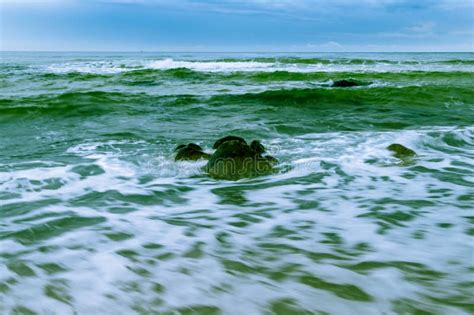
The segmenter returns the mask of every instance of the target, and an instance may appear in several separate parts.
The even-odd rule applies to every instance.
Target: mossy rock
[[[208,163],[204,169],[210,176],[219,179],[237,180],[238,179],[266,175],[274,171],[274,165],[277,162],[275,158],[268,156],[261,156],[265,151],[264,146],[258,141],[254,141],[249,145],[241,138],[231,136],[216,141],[217,149],[211,156]],[[224,139],[226,141],[219,141]]]
[[[396,143],[390,145],[386,148],[390,151],[393,152],[395,157],[400,158],[400,159],[413,157],[417,155],[416,152],[400,144]]]
[[[198,145],[193,143],[190,143],[186,145],[180,145],[174,150],[177,152],[175,158],[176,161],[194,161],[202,159],[208,159],[210,155],[204,152],[203,152],[202,148]]]
[[[245,138],[244,140],[243,138],[236,136],[231,135],[219,139],[214,143],[213,148],[214,149],[216,149],[222,144],[229,141],[237,141],[241,143],[246,144]]]

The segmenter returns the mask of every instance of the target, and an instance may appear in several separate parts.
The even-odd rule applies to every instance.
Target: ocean
[[[0,314],[424,314],[473,314],[474,308],[474,53],[39,53],[1,52],[0,77]],[[279,162],[275,174],[233,181],[212,179],[202,169],[206,162],[174,161],[174,148],[179,144],[195,142],[211,153],[214,141],[228,134],[259,140]],[[385,147],[396,142],[416,151],[417,156],[407,161],[395,157]],[[357,81],[357,87],[335,88],[332,83],[344,79]]]

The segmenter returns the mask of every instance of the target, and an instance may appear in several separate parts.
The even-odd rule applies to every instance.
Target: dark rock
[[[186,145],[180,145],[174,150],[177,152],[175,158],[176,161],[180,160],[184,160],[195,161],[201,159],[208,159],[210,155],[204,152],[203,152],[202,148],[198,145],[193,143],[190,143]]]
[[[399,158],[403,158],[412,157],[416,156],[416,152],[400,144],[396,143],[390,145],[386,148],[390,151],[393,152],[395,157]]]
[[[334,82],[332,85],[332,87],[350,87],[359,86],[360,84],[353,80],[348,80],[342,79],[344,80],[339,80]]]
[[[231,140],[228,139],[218,144],[217,149],[211,156],[208,163],[204,169],[211,177],[222,179],[229,179],[234,180],[247,177],[254,177],[268,174],[273,171],[273,165],[276,164],[276,159],[268,156],[264,157],[261,154],[266,150],[259,141],[253,141],[249,146],[244,139],[235,137],[239,139]]]
[[[246,144],[246,141],[242,138],[237,136],[233,136],[231,135],[223,138],[219,139],[214,143],[213,148],[213,149],[217,149],[222,143],[229,141],[238,141],[244,144]]]
[[[253,140],[250,145],[250,147],[255,153],[260,155],[264,153],[265,151],[265,149],[263,145],[257,140]]]
[[[177,151],[188,146],[189,145],[181,144],[177,146],[174,151],[176,152]]]
[[[202,147],[198,145],[193,143],[189,143],[187,146],[190,148],[191,148],[198,151],[203,151]]]

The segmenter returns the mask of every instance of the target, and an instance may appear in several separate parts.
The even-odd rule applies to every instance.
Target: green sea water
[[[67,53],[2,53],[0,68],[0,314],[473,314],[474,302],[474,53],[416,54],[357,54]],[[236,181],[214,180],[201,171],[206,162],[174,162],[173,151],[178,144],[196,142],[210,152],[215,139],[230,134],[260,140],[279,161],[276,174]],[[397,159],[385,147],[398,142],[418,152],[409,162]],[[333,81],[351,78],[361,85],[353,88],[332,88]]]

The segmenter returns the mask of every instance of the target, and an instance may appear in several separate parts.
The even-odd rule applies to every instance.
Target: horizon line
[[[161,51],[155,50],[0,50],[0,53],[474,53],[474,50],[470,51],[399,51],[393,50],[395,51],[248,51],[244,50],[240,51],[222,51],[218,50],[214,51],[203,51],[181,50],[165,50]]]

